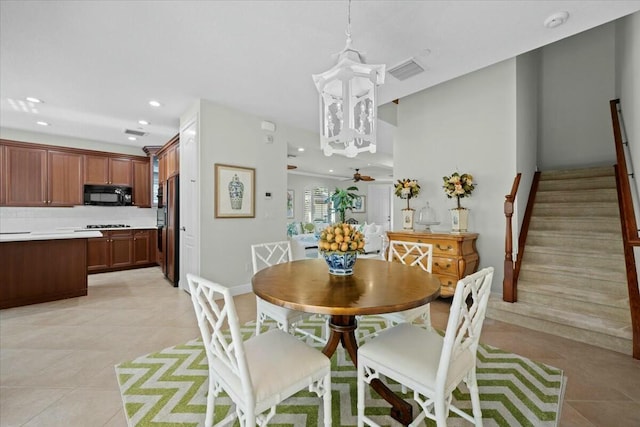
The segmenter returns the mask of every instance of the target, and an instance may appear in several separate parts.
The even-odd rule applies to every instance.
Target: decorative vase
[[[468,221],[469,209],[463,208],[455,208],[450,210],[451,214],[452,226],[452,233],[460,233],[467,232],[468,228]]]
[[[340,252],[336,251],[331,251],[327,252],[321,252],[329,268],[329,273],[335,275],[353,275],[353,268],[357,259],[357,251]]]
[[[242,182],[241,183],[238,177],[235,173],[228,185],[229,196],[230,198],[231,208],[234,210],[241,210],[244,190],[244,186]]]
[[[402,209],[403,221],[403,229],[411,230],[413,229],[414,215],[414,209],[407,208],[409,209]]]

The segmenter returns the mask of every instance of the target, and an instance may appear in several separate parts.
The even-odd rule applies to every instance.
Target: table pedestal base
[[[343,347],[347,352],[355,366],[357,367],[357,354],[358,342],[355,335],[355,331],[357,327],[355,316],[343,315],[332,315],[329,323],[330,331],[330,336],[322,352],[329,358],[335,353],[338,343],[341,343]],[[411,405],[399,397],[388,388],[383,382],[378,379],[373,379],[370,384],[373,389],[384,399],[392,405],[390,416],[405,426],[410,424],[413,420],[412,409]]]

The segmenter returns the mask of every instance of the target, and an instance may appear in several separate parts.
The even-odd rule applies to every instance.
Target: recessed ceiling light
[[[36,122],[38,125],[45,126],[49,126],[51,125],[47,122],[43,121],[38,121]]]
[[[330,169],[329,172],[332,173],[335,171],[332,169]]]
[[[149,125],[149,122],[145,120],[140,120],[137,122],[141,125]]]
[[[299,152],[304,152],[305,150],[305,149],[301,147],[296,150]]]
[[[162,105],[159,101],[155,100],[151,100],[150,102],[149,100],[149,105],[153,107],[160,107]]]
[[[565,11],[555,13],[549,16],[544,22],[544,26],[548,28],[554,28],[559,26],[565,23],[569,18],[569,13]]]
[[[128,140],[132,141],[136,141],[137,139],[136,137],[130,136],[129,135]]]
[[[37,98],[33,97],[27,97],[26,100],[33,103],[42,103],[43,101]]]

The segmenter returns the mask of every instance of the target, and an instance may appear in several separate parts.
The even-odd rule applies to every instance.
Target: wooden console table
[[[479,257],[476,246],[477,233],[428,233],[417,231],[403,230],[401,231],[391,231],[387,232],[389,240],[398,240],[433,244],[433,259],[432,272],[439,280],[441,284],[440,297],[452,297],[458,280],[477,271],[479,264]]]

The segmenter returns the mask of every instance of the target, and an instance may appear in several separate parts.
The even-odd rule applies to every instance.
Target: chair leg
[[[434,402],[433,410],[434,408],[434,413],[437,427],[447,427],[447,421],[448,415],[447,404],[439,398]],[[441,397],[444,398],[444,396]]]
[[[331,410],[332,402],[332,398],[330,386],[331,386],[331,374],[329,373],[324,377],[325,388],[323,397],[324,411],[324,427],[332,427],[332,408]]]
[[[364,365],[362,362],[358,364],[357,371],[357,427],[364,427],[365,398],[365,392],[364,369]]]
[[[211,373],[209,375],[209,382],[207,398],[207,402],[205,420],[205,427],[212,427],[214,419],[215,397],[215,383],[212,379]]]
[[[256,321],[256,332],[255,334],[256,336],[260,334],[262,325],[265,319],[265,318],[264,314],[260,313],[259,312]]]
[[[475,427],[483,427],[482,412],[480,404],[479,393],[479,389],[477,383],[475,368],[469,372],[466,382],[470,393],[471,398],[473,415],[475,422]]]

